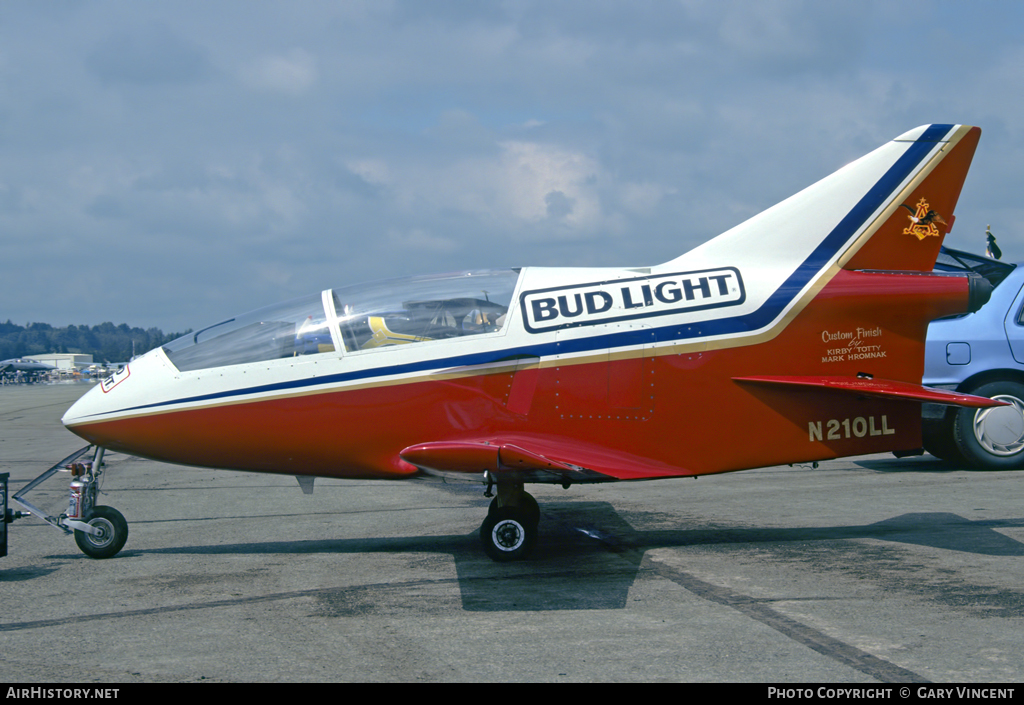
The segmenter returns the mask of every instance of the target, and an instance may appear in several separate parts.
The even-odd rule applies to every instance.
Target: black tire
[[[523,491],[520,496],[520,504],[516,506],[524,513],[524,517],[536,527],[540,519],[540,511],[539,504],[533,496]],[[492,515],[498,508],[498,500],[496,496],[489,505],[488,515]]]
[[[972,394],[1009,402],[1009,406],[976,409],[962,408],[957,413],[953,428],[955,441],[958,449],[968,464],[979,469],[1004,470],[1024,468],[1024,384],[1006,381],[995,381],[971,390]]]
[[[937,458],[948,462],[952,464],[961,465],[966,462],[956,443],[954,435],[954,426],[957,416],[955,412],[945,414],[942,419],[932,418],[923,419],[923,425],[922,432],[924,449],[930,454]]]
[[[485,551],[489,557],[498,562],[505,562],[523,559],[530,553],[536,540],[537,524],[523,511],[515,507],[502,507],[487,515],[480,529],[480,535]]]
[[[74,530],[75,541],[80,550],[88,556],[95,559],[103,559],[113,557],[124,547],[128,534],[128,524],[120,512],[110,507],[102,506],[95,506],[92,511],[86,523],[104,532],[101,536],[95,536],[80,530]]]

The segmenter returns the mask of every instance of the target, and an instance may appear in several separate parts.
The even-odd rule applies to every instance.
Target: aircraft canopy
[[[519,275],[519,270],[482,270],[389,280],[325,290],[320,294],[298,298],[232,318],[185,335],[163,346],[168,358],[181,372],[306,355],[342,352],[348,354],[392,346],[496,332],[502,329]]]

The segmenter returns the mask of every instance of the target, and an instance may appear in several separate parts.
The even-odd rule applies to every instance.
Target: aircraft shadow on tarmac
[[[926,473],[946,473],[957,472],[982,473],[1013,473],[1018,471],[1012,470],[979,469],[968,467],[963,464],[940,459],[929,454],[900,458],[893,457],[875,458],[854,461],[855,466],[881,473],[896,473],[903,472]]]
[[[996,529],[1024,527],[1024,519],[971,521],[953,513],[933,512],[904,514],[872,524],[849,526],[782,528],[693,528],[636,530],[606,502],[553,502],[543,504],[540,543],[529,561],[499,564],[484,557],[476,530],[472,534],[350,539],[329,539],[173,547],[151,550],[137,549],[124,552],[128,556],[134,553],[200,555],[229,554],[297,554],[448,553],[454,558],[464,609],[473,611],[623,609],[647,551],[660,548],[741,547],[745,544],[782,547],[792,543],[832,542],[853,539],[872,539],[989,556],[1024,557],[1024,544],[1001,534]]]

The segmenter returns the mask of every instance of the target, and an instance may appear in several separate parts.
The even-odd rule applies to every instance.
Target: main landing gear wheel
[[[497,508],[486,517],[480,529],[481,538],[485,551],[489,557],[498,562],[507,562],[521,559],[527,556],[536,542],[538,521],[530,511],[521,507],[508,506]]]
[[[966,462],[955,440],[953,428],[956,422],[958,410],[954,409],[946,413],[940,418],[926,418],[922,420],[922,435],[924,449],[933,456],[954,465],[961,465]]]
[[[90,514],[86,523],[100,531],[100,535],[93,535],[77,529],[74,532],[75,541],[81,551],[91,558],[100,559],[113,557],[124,547],[128,534],[128,525],[122,514],[112,507],[102,506],[95,506]]]
[[[961,409],[957,414],[953,430],[956,444],[966,461],[977,468],[993,470],[1024,468],[1024,385],[1007,381],[998,381],[983,385],[971,391],[972,394],[1006,402],[1008,406],[994,407],[982,409]]]
[[[497,485],[497,495],[491,503],[486,517],[480,529],[480,536],[485,551],[489,557],[498,562],[506,562],[525,558],[530,552],[536,542],[540,513],[539,505],[533,496],[524,491],[522,482]]]
[[[540,511],[539,504],[533,496],[525,492],[521,492],[518,496],[518,508],[523,511],[525,517],[536,525],[539,521],[540,517]],[[499,508],[498,503],[498,499],[496,496],[490,504],[488,511],[488,515],[492,515]]]

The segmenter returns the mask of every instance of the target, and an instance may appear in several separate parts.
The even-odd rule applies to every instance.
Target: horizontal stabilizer
[[[516,435],[512,437],[424,443],[408,447],[399,453],[402,459],[430,474],[490,472],[497,477],[531,482],[566,483],[600,482],[614,480],[636,480],[683,476],[691,474],[687,471],[609,448],[558,438]]]
[[[734,377],[733,381],[759,384],[823,389],[860,396],[866,396],[922,403],[932,403],[951,406],[981,408],[1003,406],[1007,403],[983,397],[944,390],[906,382],[865,377],[815,376],[754,376],[750,377]]]

